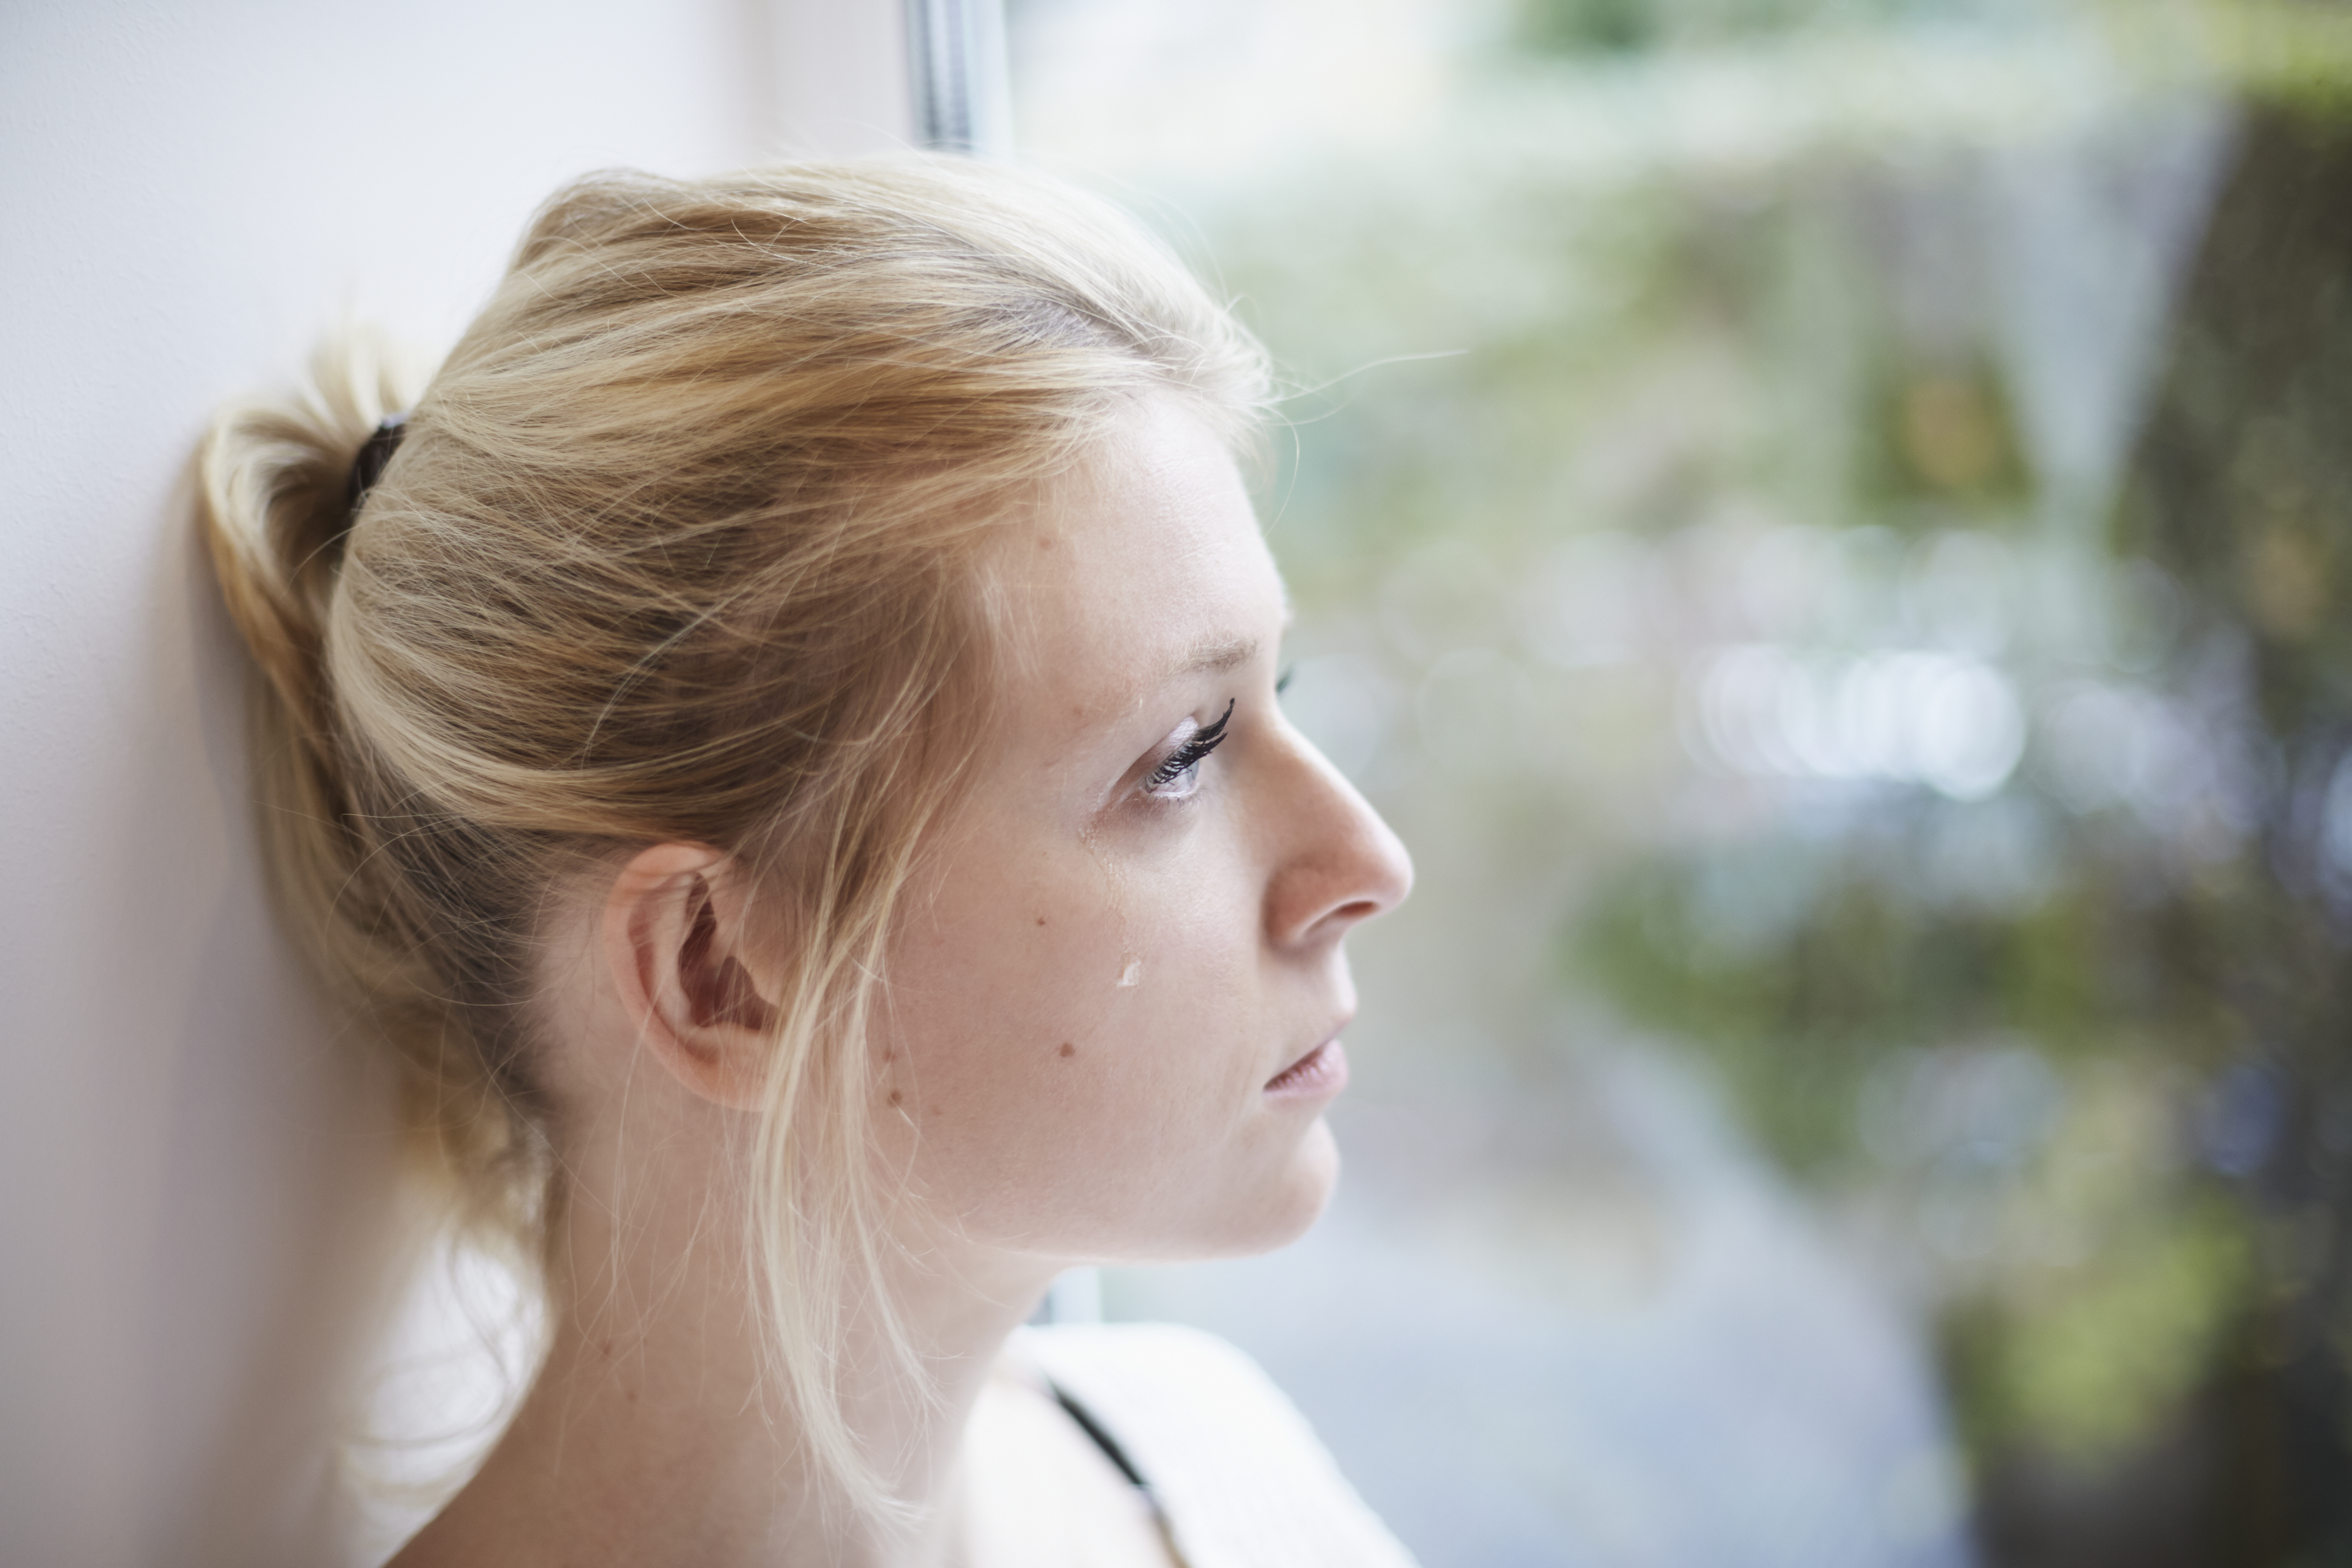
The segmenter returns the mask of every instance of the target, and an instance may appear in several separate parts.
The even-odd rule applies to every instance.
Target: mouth
[[[1343,1045],[1336,1037],[1322,1043],[1280,1072],[1264,1086],[1265,1095],[1298,1099],[1317,1099],[1335,1096],[1348,1085],[1349,1067]]]

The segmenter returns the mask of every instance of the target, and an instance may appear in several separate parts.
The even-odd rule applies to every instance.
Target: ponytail
[[[353,796],[351,747],[328,667],[329,638],[353,513],[352,468],[389,416],[414,404],[424,377],[380,343],[351,334],[315,355],[309,383],[289,396],[238,402],[218,414],[198,454],[199,521],[223,596],[257,668],[249,721],[264,848],[281,919],[329,990],[344,1030],[378,1038],[399,1067],[404,1130],[417,1147],[413,1173],[427,1176],[478,1240],[527,1266],[534,1257],[533,1220],[544,1206],[539,1172],[514,1156],[541,1142],[500,1093],[479,1052],[455,1037],[463,1031],[431,962],[434,921],[382,854],[381,835]]]

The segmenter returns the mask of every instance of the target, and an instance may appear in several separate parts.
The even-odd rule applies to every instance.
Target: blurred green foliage
[[[1864,867],[1798,864],[1787,846],[1769,843],[1722,855],[1642,865],[1600,896],[1571,934],[1574,972],[1635,1017],[1678,1038],[1705,1044],[1759,1134],[1790,1168],[1818,1176],[1850,1168],[1860,1153],[1854,1100],[1865,1075],[1895,1045],[2020,1035],[2057,1054],[2095,1052],[2138,1006],[2112,1006],[2115,980],[2098,962],[2099,903],[2087,889],[2069,889],[2015,917],[1927,909]],[[1794,918],[1770,940],[1727,949],[1705,908],[1711,879],[1793,877],[1812,880]]]
[[[1986,0],[1520,0],[1514,18],[1513,39],[1517,46],[1538,55],[1630,52],[1664,47],[1717,44],[1750,40],[1801,27],[1828,25],[1862,26],[1904,21],[1952,19],[2016,9]]]

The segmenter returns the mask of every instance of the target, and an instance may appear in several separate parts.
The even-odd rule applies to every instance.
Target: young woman
[[[1168,1329],[1017,1331],[1056,1272],[1075,1263],[1243,1254],[1295,1237],[1326,1202],[1337,1160],[1321,1112],[1345,1083],[1346,931],[1405,895],[1409,863],[1377,816],[1284,720],[1275,696],[1286,600],[1234,463],[1265,398],[1259,351],[1172,260],[1118,214],[1041,178],[965,161],[784,168],[699,184],[607,175],[562,191],[540,214],[489,306],[421,392],[354,355],[322,363],[313,395],[226,413],[203,458],[205,526],[223,588],[267,680],[257,748],[274,868],[290,921],[352,1021],[398,1063],[420,1157],[482,1234],[509,1237],[543,1279],[551,1336],[537,1381],[478,1473],[394,1561],[400,1564],[1396,1564],[1406,1561],[1263,1377],[1217,1342]]]

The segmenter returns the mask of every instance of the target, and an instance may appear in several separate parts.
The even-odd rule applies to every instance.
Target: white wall
[[[321,329],[349,312],[439,344],[481,300],[529,208],[563,176],[614,162],[690,174],[745,162],[783,142],[850,152],[903,138],[908,114],[898,0],[410,0],[400,5],[271,0],[155,5],[116,0],[14,0],[0,8],[0,823],[7,824],[0,925],[0,1560],[13,1565],[316,1562],[330,1555],[320,1508],[324,1384],[304,1369],[345,1263],[366,1251],[383,1178],[382,1097],[323,1034],[261,905],[240,743],[241,666],[197,557],[178,484],[207,410],[225,395],[286,377]]]

